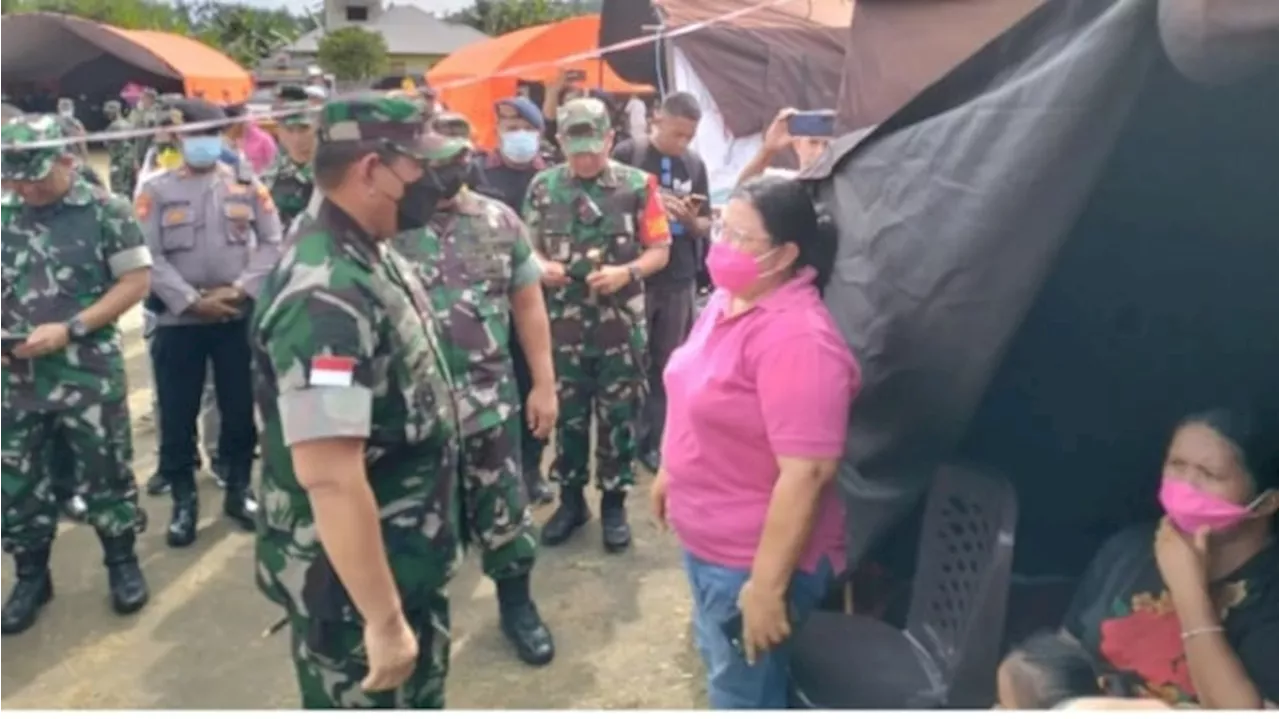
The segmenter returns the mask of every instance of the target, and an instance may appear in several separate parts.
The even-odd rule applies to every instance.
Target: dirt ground
[[[2,709],[219,709],[294,708],[297,702],[286,631],[264,639],[262,631],[282,616],[253,586],[253,538],[220,520],[220,491],[207,476],[201,483],[204,516],[196,545],[178,551],[165,546],[162,532],[170,511],[167,498],[144,498],[152,525],[139,541],[139,555],[151,587],[151,604],[132,617],[117,617],[110,609],[99,547],[90,527],[62,524],[52,560],[56,597],[28,633],[2,639]],[[557,642],[557,659],[545,668],[529,668],[515,659],[498,627],[493,583],[480,574],[478,557],[470,557],[450,586],[453,610],[453,647],[447,704],[453,708],[688,708],[705,706],[700,667],[690,638],[688,596],[675,542],[655,529],[640,486],[631,504],[635,542],[629,554],[608,557],[601,548],[598,522],[593,522],[567,545],[542,551],[534,575],[534,593]],[[155,465],[155,437],[150,415],[150,380],[136,312],[125,323],[138,481],[143,483]],[[2,581],[6,596],[13,582],[11,562],[4,562]],[[550,512],[538,511],[540,524]]]

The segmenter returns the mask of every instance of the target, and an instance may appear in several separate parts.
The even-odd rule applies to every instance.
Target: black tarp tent
[[[840,228],[840,250],[826,300],[863,365],[865,387],[855,406],[840,482],[849,506],[850,558],[858,561],[908,513],[941,462],[965,462],[990,467],[1012,480],[1021,503],[1017,561],[1022,572],[1075,574],[1109,532],[1139,517],[1152,516],[1164,444],[1175,421],[1186,412],[1225,402],[1262,404],[1274,417],[1277,388],[1277,140],[1276,3],[1188,0],[1058,0],[1045,4],[944,76],[873,130],[840,139],[826,163],[808,173]],[[1212,6],[1234,6],[1252,16],[1211,26],[1200,23]]]

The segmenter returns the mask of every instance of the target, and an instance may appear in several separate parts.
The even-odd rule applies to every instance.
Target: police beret
[[[165,104],[171,112],[170,117],[166,119],[175,124],[180,124],[217,121],[226,119],[227,115],[221,107],[201,98],[183,98]]]

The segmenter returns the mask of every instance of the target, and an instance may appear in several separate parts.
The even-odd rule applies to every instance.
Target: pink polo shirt
[[[815,273],[809,268],[737,317],[725,317],[728,295],[717,291],[699,317],[686,343],[673,353],[664,374],[668,405],[662,451],[663,466],[670,478],[667,502],[667,519],[686,549],[701,559],[731,568],[750,569],[761,537],[771,495],[779,475],[777,456],[828,459],[843,455],[850,405],[860,386],[860,369],[813,285]],[[833,481],[822,494],[809,542],[798,566],[812,572],[822,557],[828,557],[837,571],[844,567],[844,506]]]

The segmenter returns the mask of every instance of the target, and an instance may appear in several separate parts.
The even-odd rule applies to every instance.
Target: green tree
[[[155,30],[179,33],[193,37],[223,52],[245,67],[252,67],[317,25],[310,14],[295,15],[285,10],[266,10],[246,5],[208,0],[168,2],[164,0],[1,0],[4,14],[39,11],[63,13],[127,29]]]
[[[317,51],[317,59],[321,67],[341,81],[361,81],[383,74],[387,66],[387,44],[381,35],[351,25],[326,34],[320,41]]]
[[[451,22],[467,25],[492,36],[502,35],[531,26],[549,23],[575,16],[599,11],[600,3],[593,0],[477,0],[473,6],[452,14],[445,19]]]
[[[207,44],[220,49],[243,66],[252,67],[264,58],[269,57],[316,26],[310,15],[295,15],[283,9],[267,10],[252,7],[206,0],[190,10],[195,36]]]
[[[161,0],[5,0],[3,10],[5,14],[20,12],[42,11],[68,14],[128,29],[158,30],[185,33],[190,29],[185,13],[173,5]]]

